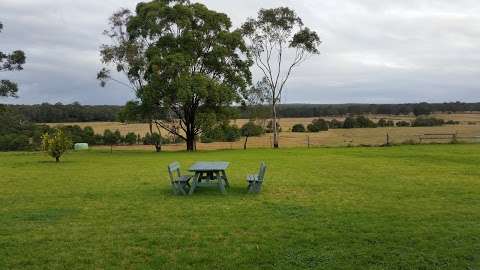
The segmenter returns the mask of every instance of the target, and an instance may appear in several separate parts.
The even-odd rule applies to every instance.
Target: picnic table
[[[229,162],[197,162],[190,167],[188,170],[195,173],[191,183],[191,187],[189,191],[189,195],[192,195],[197,187],[218,187],[224,195],[226,193],[225,188],[230,186],[225,171],[229,166]]]

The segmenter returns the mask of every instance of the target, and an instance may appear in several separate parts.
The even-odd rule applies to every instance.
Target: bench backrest
[[[260,166],[259,172],[258,175],[258,181],[262,181],[264,180],[264,176],[266,171],[266,167],[267,168],[264,162],[262,162]]]
[[[170,178],[172,182],[176,180],[175,179],[181,176],[180,169],[180,164],[177,162],[175,162],[168,165],[168,170]]]

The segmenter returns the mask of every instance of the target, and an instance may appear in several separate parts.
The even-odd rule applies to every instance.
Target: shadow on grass
[[[240,186],[232,186],[226,189],[226,193],[222,194],[218,188],[214,187],[199,187],[195,189],[194,193],[190,196],[174,195],[170,186],[164,186],[160,187],[156,186],[151,186],[147,189],[142,189],[141,192],[145,195],[150,197],[167,198],[178,198],[187,197],[191,198],[200,197],[204,198],[239,197],[255,197],[261,194],[249,194],[247,191],[247,186],[242,187]]]
[[[38,161],[37,162],[37,163],[42,164],[56,164],[60,165],[63,164],[67,164],[74,163],[74,161],[66,160],[62,160],[59,162],[54,161],[56,160],[40,160]]]

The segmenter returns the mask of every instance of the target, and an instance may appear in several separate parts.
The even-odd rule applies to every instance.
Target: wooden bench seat
[[[177,162],[175,162],[168,165],[168,170],[171,182],[172,190],[172,192],[176,195],[180,194],[183,195],[187,195],[189,191],[190,187],[189,181],[191,180],[192,176],[190,175],[181,175],[180,168],[180,164]]]
[[[251,193],[259,193],[261,190],[266,170],[266,166],[264,162],[262,162],[260,166],[259,172],[256,174],[249,175],[247,176],[248,188],[248,192]]]

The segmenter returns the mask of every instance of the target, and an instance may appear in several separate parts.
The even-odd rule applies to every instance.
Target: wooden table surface
[[[192,165],[189,169],[189,171],[202,171],[206,172],[211,171],[223,171],[227,169],[229,165],[229,162],[196,162],[196,163]]]

